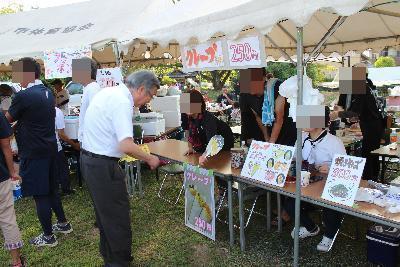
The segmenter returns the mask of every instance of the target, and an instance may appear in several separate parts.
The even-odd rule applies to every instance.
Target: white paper
[[[232,67],[242,67],[246,66],[251,67],[261,67],[266,65],[265,62],[266,62],[265,57],[262,57],[263,53],[261,53],[260,44],[260,40],[258,36],[252,36],[233,41],[229,40],[227,41],[227,45],[229,53],[229,65]]]
[[[181,53],[182,57],[182,63],[185,71],[196,71],[208,69],[216,69],[220,68],[222,69],[225,65],[222,45],[222,41],[209,42],[211,43],[193,45],[195,46],[184,46]]]
[[[58,49],[46,51],[44,53],[44,57],[43,57],[45,69],[45,79],[63,78],[72,77],[72,59],[77,59],[85,57],[92,58],[92,52],[90,44],[89,45],[79,47]]]
[[[257,141],[252,141],[246,160],[241,173],[241,176],[250,178],[264,183],[271,184],[276,186],[283,187],[289,170],[292,159],[294,155],[295,148],[290,146],[286,146]]]
[[[101,88],[117,86],[124,81],[123,80],[121,69],[118,67],[114,68],[110,68],[98,69],[96,79],[97,82]]]
[[[327,180],[322,194],[322,198],[333,202],[348,206],[353,206],[354,202],[359,186],[366,160],[362,158],[344,155],[335,155],[331,165]]]

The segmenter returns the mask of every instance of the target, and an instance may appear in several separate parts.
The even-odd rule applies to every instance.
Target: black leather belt
[[[110,160],[115,161],[119,161],[120,159],[115,157],[111,157],[103,155],[96,154],[85,150],[81,149],[82,153],[83,154],[90,157],[95,158]]]

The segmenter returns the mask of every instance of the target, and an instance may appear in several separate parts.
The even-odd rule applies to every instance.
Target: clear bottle
[[[390,143],[397,143],[398,139],[398,136],[395,128],[394,130],[392,127],[392,131],[390,135]]]

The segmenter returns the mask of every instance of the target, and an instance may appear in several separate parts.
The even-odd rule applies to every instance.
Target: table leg
[[[245,228],[244,219],[244,214],[243,191],[243,187],[242,183],[239,183],[238,186],[238,194],[239,208],[239,212],[240,230],[240,247],[243,252],[245,249],[245,231],[244,226]]]
[[[271,229],[271,193],[269,190],[267,193],[267,231],[270,231]]]
[[[382,155],[381,158],[382,158],[381,171],[381,183],[384,183],[384,178],[386,166],[386,160],[385,156]]]
[[[230,246],[233,246],[234,244],[234,236],[233,217],[233,212],[232,193],[232,180],[230,177],[228,180],[228,217],[229,227],[229,231],[230,239],[229,237],[230,242]]]
[[[77,170],[78,184],[81,189],[82,186],[82,179],[80,165],[80,157],[78,154],[77,159]]]
[[[144,195],[143,188],[143,186],[141,178],[141,164],[140,160],[137,160],[136,163],[136,174],[139,190],[139,195],[142,196]]]
[[[282,223],[281,208],[282,210],[281,205],[281,194],[277,193],[277,208],[278,212],[277,210],[278,216],[277,214],[278,224],[278,232],[282,232]]]

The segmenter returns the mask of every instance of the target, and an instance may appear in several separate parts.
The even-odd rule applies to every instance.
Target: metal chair
[[[180,164],[171,163],[173,164],[168,164],[164,166],[159,168],[159,171],[161,171],[165,173],[164,178],[161,183],[158,193],[158,197],[171,204],[176,205],[178,202],[184,190],[184,182],[182,178],[182,184],[180,188],[180,190],[175,200],[172,200],[164,196],[163,196],[162,192],[163,192],[164,185],[168,177],[171,178],[178,176],[181,176],[184,172],[183,166]]]
[[[246,221],[244,228],[247,228],[249,224],[253,214],[256,214],[265,217],[267,216],[255,210],[256,204],[258,200],[259,197],[267,193],[268,192],[260,188],[252,186],[247,186],[243,191],[243,201],[251,200],[252,199],[253,201],[249,210],[249,208],[245,208],[245,210],[249,213],[248,218],[244,220]],[[224,223],[228,225],[229,224],[227,220],[222,219],[218,216],[221,210],[224,206],[224,201],[226,200],[227,194],[227,188],[223,188],[219,187],[224,190],[217,207],[216,216],[217,220]],[[237,193],[238,186],[238,182],[234,182],[232,186],[235,191],[233,192]],[[234,228],[240,229],[240,226],[234,224]]]

